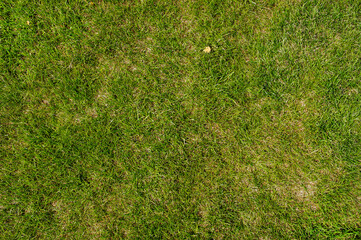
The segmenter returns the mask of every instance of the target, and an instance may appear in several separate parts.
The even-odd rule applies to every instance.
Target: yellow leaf
[[[203,51],[203,52],[208,53],[212,52],[211,51],[211,49],[208,45]]]

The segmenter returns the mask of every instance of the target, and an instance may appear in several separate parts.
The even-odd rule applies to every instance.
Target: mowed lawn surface
[[[358,0],[281,1],[191,0],[169,1],[141,0],[117,1],[20,1],[2,0],[0,7],[0,239],[323,239],[360,239],[361,235],[361,4]]]

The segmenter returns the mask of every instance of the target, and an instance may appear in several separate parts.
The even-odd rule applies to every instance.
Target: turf
[[[154,1],[58,1],[2,0],[0,7],[0,239],[357,239],[361,238],[361,123],[361,3],[356,0],[264,1],[206,0]]]

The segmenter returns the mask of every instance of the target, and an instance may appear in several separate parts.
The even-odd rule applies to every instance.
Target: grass
[[[235,1],[231,0],[169,1],[57,1],[5,0],[0,3],[0,235],[1,239],[315,239],[357,239],[361,237],[361,147],[361,94],[361,5],[359,1],[290,1]],[[202,51],[209,46],[210,52]]]

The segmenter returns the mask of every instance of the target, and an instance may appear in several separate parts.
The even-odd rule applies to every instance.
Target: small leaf
[[[208,45],[203,51],[203,52],[208,53],[212,52],[211,51],[211,49]]]

